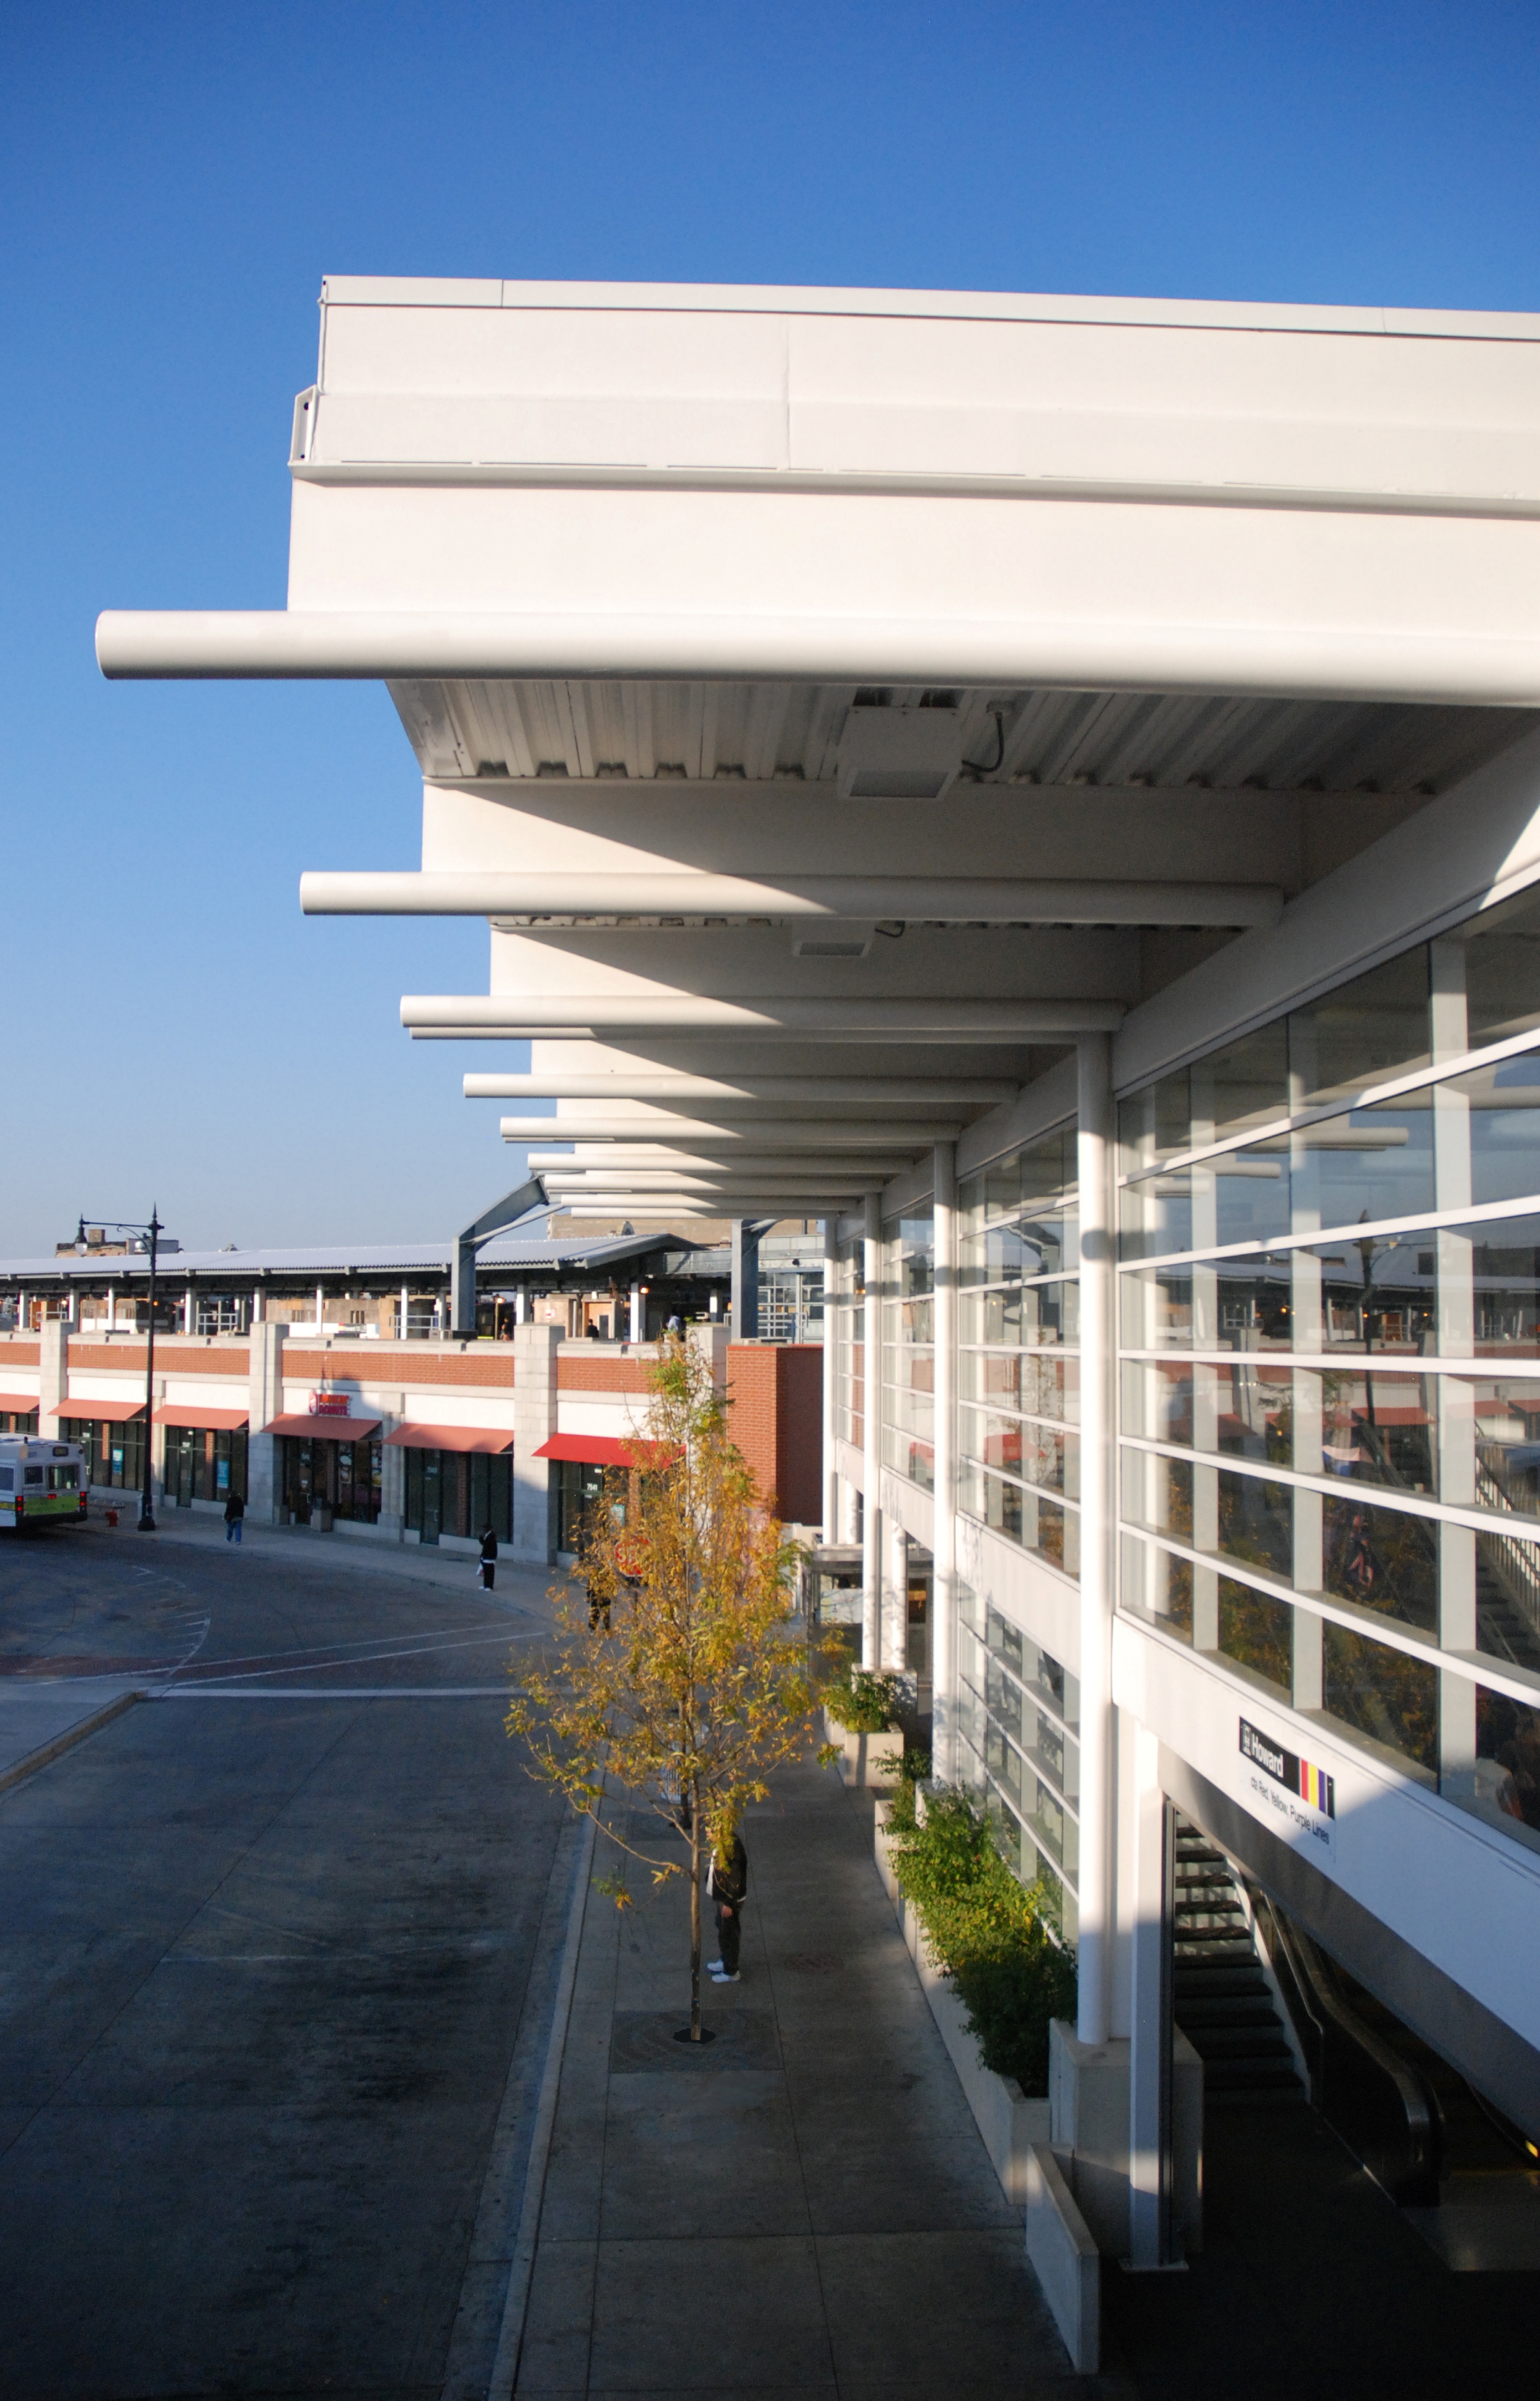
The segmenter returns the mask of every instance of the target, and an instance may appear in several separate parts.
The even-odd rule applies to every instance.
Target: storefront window
[[[143,1418],[122,1421],[101,1421],[71,1418],[60,1420],[61,1437],[80,1444],[86,1452],[89,1482],[93,1487],[133,1491],[143,1489],[144,1429]]]
[[[426,1544],[436,1544],[443,1535],[478,1539],[489,1522],[500,1542],[511,1541],[511,1454],[471,1454],[410,1447],[405,1451],[405,1525]]]
[[[281,1437],[281,1503],[287,1522],[326,1526],[339,1518],[351,1522],[374,1524],[380,1517],[383,1448],[379,1440],[334,1441],[320,1437]]]

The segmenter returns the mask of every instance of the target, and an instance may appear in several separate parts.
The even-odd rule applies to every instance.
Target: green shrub
[[[1072,2015],[1075,1997],[1074,1959],[1052,1939],[1053,1908],[1043,1886],[1023,1886],[1000,1852],[988,1817],[966,1792],[935,1786],[926,1790],[924,1824],[916,1821],[911,1783],[904,1823],[896,1804],[889,1825],[895,1839],[891,1859],[901,1890],[920,1919],[928,1951],[961,1999],[986,2066],[1015,2079],[1027,2093],[1043,2094],[1047,2089],[1048,2023],[1052,2017]]]
[[[844,1667],[822,1688],[821,1698],[831,1720],[848,1733],[882,1733],[889,1728],[897,1708],[898,1682],[897,1677],[871,1672],[852,1665]]]

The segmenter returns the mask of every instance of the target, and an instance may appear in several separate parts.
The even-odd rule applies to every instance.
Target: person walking
[[[714,1848],[707,1878],[707,1894],[715,1904],[720,1955],[707,1966],[714,1983],[739,1983],[743,1908],[748,1883],[747,1852],[741,1836],[735,1832],[725,1860],[719,1849]]]
[[[233,1488],[228,1494],[224,1514],[226,1525],[226,1542],[240,1546],[242,1539],[242,1526],[246,1506],[245,1499]]]
[[[485,1526],[481,1538],[479,1581],[481,1587],[490,1591],[495,1586],[495,1565],[498,1549],[497,1539],[493,1527],[489,1521]]]

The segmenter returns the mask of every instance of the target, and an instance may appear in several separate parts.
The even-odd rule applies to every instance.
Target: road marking
[[[369,1664],[398,1658],[426,1658],[440,1651],[474,1647],[486,1647],[539,1640],[538,1633],[515,1633],[505,1631],[462,1642],[449,1642],[376,1651],[357,1658],[330,1663],[337,1667]],[[308,1657],[303,1665],[291,1667],[266,1667],[245,1670],[237,1676],[222,1673],[216,1662],[210,1662],[207,1674],[190,1678],[179,1685],[162,1687],[166,1691],[187,1691],[208,1683],[231,1683],[276,1676],[323,1671],[324,1664]]]
[[[505,1700],[510,1696],[510,1685],[339,1687],[292,1687],[278,1691],[259,1686],[239,1690],[219,1686],[211,1679],[200,1682],[167,1687],[144,1696],[157,1700],[201,1698],[220,1700],[349,1700],[370,1698],[430,1698],[497,1696]]]

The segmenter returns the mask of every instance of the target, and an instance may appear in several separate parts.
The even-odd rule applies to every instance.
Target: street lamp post
[[[123,1221],[91,1220],[104,1230],[120,1231],[147,1238],[149,1245],[149,1290],[142,1506],[137,1530],[149,1533],[157,1530],[153,1503],[154,1370],[158,1238],[163,1228],[154,1204],[148,1225]],[[83,1214],[77,1223],[76,1252],[83,1256],[89,1248]]]

